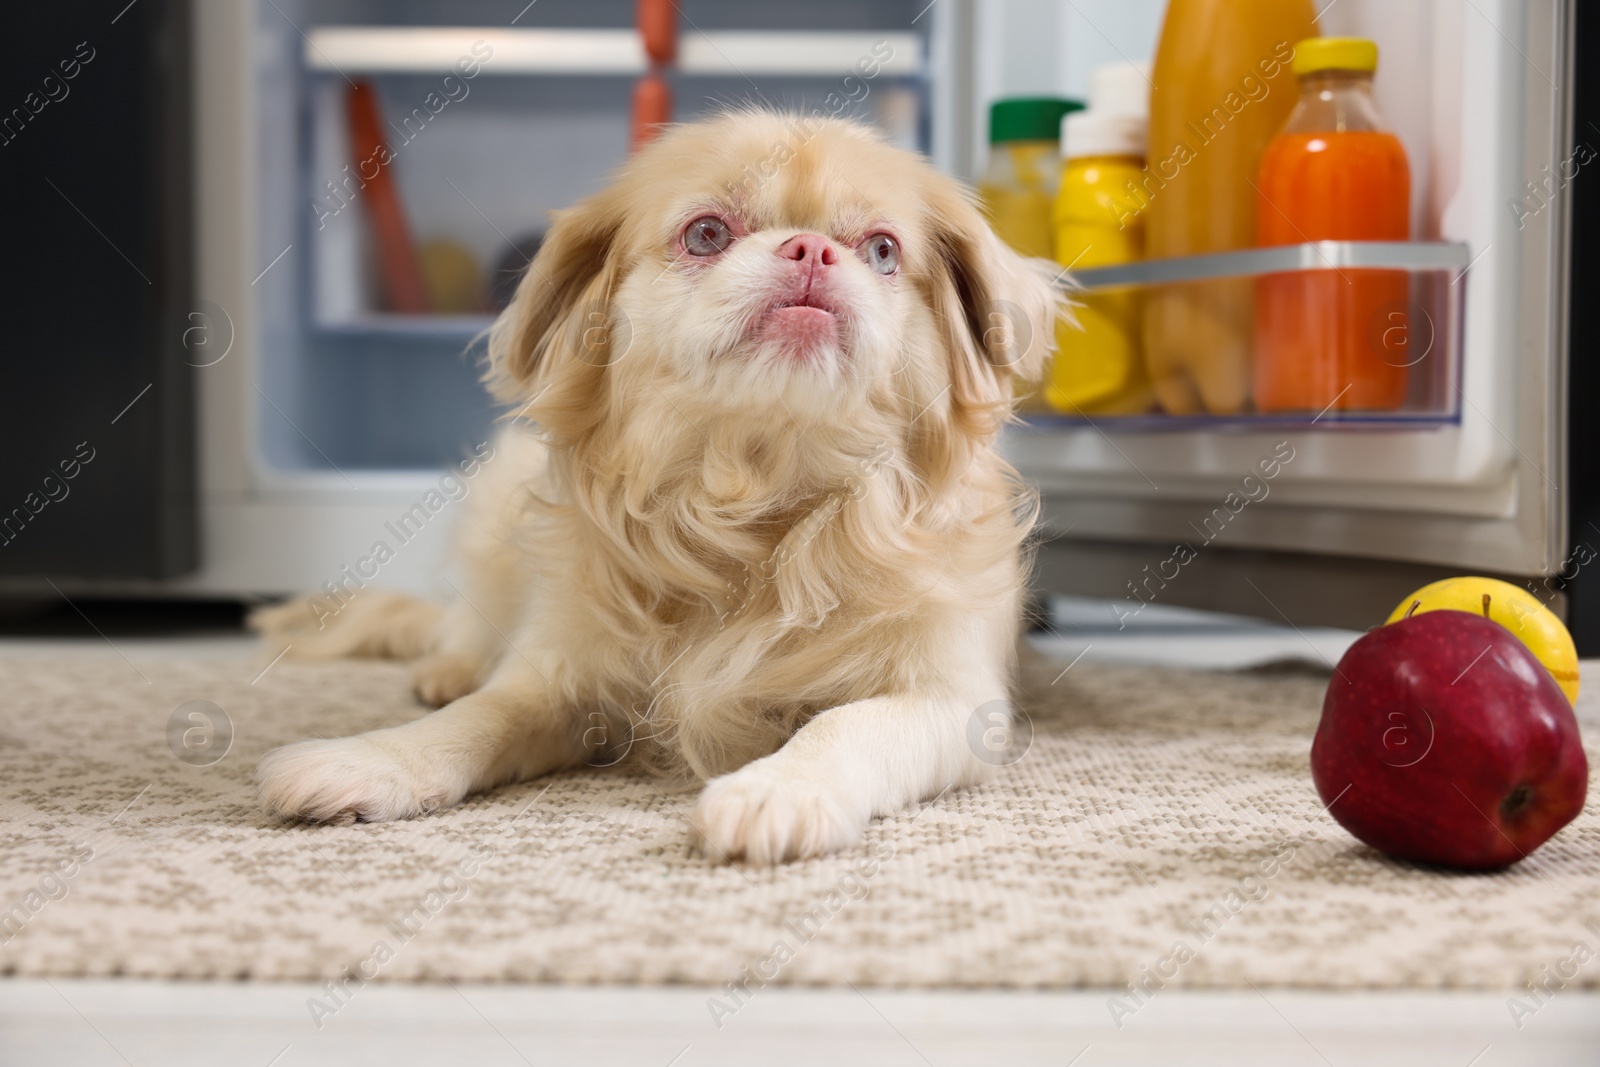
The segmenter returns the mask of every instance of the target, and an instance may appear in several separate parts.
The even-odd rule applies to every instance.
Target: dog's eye
[[[891,275],[898,270],[900,263],[900,247],[895,238],[887,234],[879,233],[869,237],[858,246],[867,264],[880,274]]]
[[[717,254],[723,251],[733,242],[734,236],[729,228],[723,220],[715,216],[708,215],[699,218],[690,223],[684,231],[683,239],[684,247],[691,255],[703,257]]]

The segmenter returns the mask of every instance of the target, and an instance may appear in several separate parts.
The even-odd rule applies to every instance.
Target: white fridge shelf
[[[345,73],[431,73],[448,70],[462,55],[472,55],[473,44],[483,41],[493,49],[493,59],[483,64],[483,72],[501,75],[639,75],[650,66],[640,38],[635,30],[581,29],[516,29],[473,27],[321,27],[307,31],[303,59],[309,69]],[[911,76],[922,70],[923,42],[916,33],[689,31],[683,32],[673,72],[690,75],[749,77],[760,75],[843,77],[856,74],[856,65],[865,57],[877,67],[875,75]]]

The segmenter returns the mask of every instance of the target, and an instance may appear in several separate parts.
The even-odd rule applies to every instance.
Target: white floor
[[[0,1067],[118,1065],[285,1067],[427,1064],[694,1067],[753,1063],[947,1067],[1000,1064],[1083,1067],[1100,1064],[1335,1065],[1440,1065],[1444,1067],[1600,1064],[1600,992],[1562,991],[1517,1025],[1505,994],[1461,993],[1336,994],[1272,989],[1234,993],[1162,991],[1118,1029],[1107,1004],[1107,992],[898,992],[879,990],[763,990],[719,1028],[707,1008],[708,989],[512,986],[366,986],[319,1028],[306,1004],[316,987],[284,984],[0,979]],[[1063,600],[1052,605],[1055,634],[1035,637],[1036,648],[1063,661],[1143,662],[1202,667],[1246,667],[1284,660],[1331,665],[1358,635],[1349,631],[1296,629],[1173,609],[1149,609],[1123,630],[1106,604]],[[250,659],[256,650],[240,638],[153,639],[116,636],[115,650],[133,660],[179,655]],[[67,648],[105,650],[104,641],[0,639],[0,656]]]
[[[827,1064],[831,1067],[1143,1064],[1289,1065],[1491,1067],[1510,1064],[1569,1065],[1600,1063],[1600,995],[1561,993],[1517,1030],[1502,995],[1425,993],[1333,995],[1275,990],[1227,994],[1162,991],[1119,1031],[1111,1020],[1104,993],[905,993],[875,990],[762,990],[719,1030],[706,1009],[707,990],[474,986],[366,987],[319,1029],[305,1005],[312,986],[24,980],[0,984],[0,1063],[19,1065],[236,1065],[286,1067],[421,1064],[581,1064],[585,1067],[695,1067],[755,1064]]]

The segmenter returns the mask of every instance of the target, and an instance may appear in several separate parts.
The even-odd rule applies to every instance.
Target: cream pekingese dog
[[[1045,263],[1021,258],[998,241],[961,185],[852,122],[746,112],[671,129],[629,161],[609,187],[560,215],[489,339],[489,383],[534,429],[504,429],[460,521],[461,597],[448,608],[367,592],[330,620],[304,600],[258,614],[257,627],[304,655],[385,654],[414,659],[419,694],[444,708],[410,723],[349,738],[305,741],[269,752],[258,766],[259,799],[268,813],[313,821],[390,820],[431,813],[493,786],[633,753],[707,780],[691,822],[708,856],[763,864],[824,853],[856,842],[871,819],[982,778],[991,769],[970,728],[980,708],[1003,707],[1015,653],[1033,500],[994,445],[1010,412],[1013,380],[1039,376],[1062,304]]]

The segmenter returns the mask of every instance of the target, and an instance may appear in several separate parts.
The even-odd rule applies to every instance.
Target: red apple
[[[1342,658],[1329,685],[1311,753],[1312,774],[1319,794],[1335,819],[1360,840],[1388,854],[1405,859],[1473,869],[1502,867],[1524,858],[1579,814],[1584,804],[1589,772],[1572,706],[1552,676],[1517,637],[1500,624],[1467,612],[1440,609],[1377,628],[1359,639]]]

